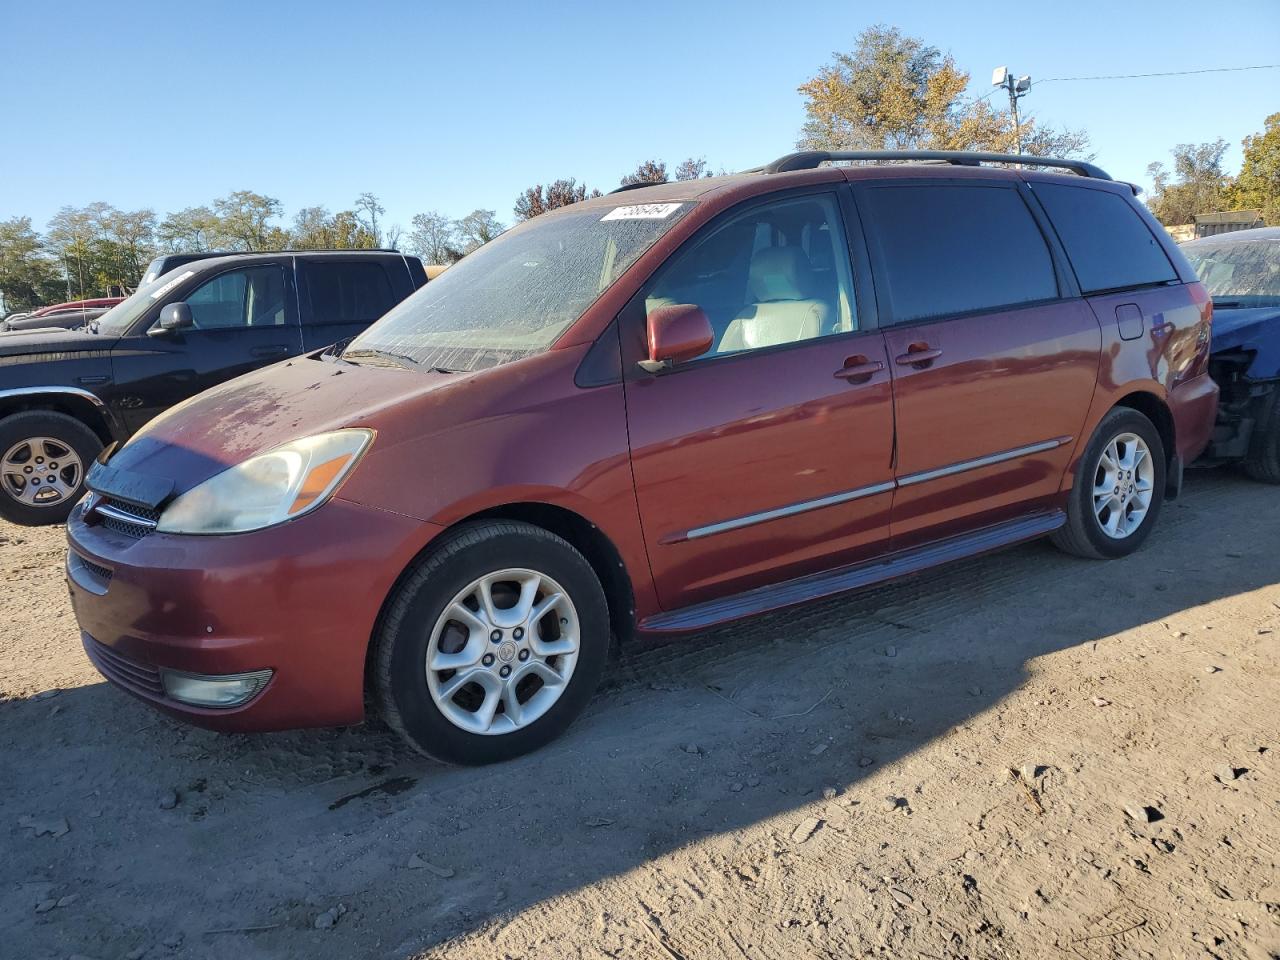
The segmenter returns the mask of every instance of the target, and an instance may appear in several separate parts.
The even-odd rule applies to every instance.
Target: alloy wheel
[[[18,442],[9,448],[0,461],[0,485],[10,497],[22,504],[35,507],[52,507],[63,503],[78,492],[85,471],[81,459],[67,443],[52,437],[33,437]]]
[[[1105,447],[1095,468],[1093,498],[1095,515],[1103,532],[1112,539],[1125,539],[1139,529],[1147,515],[1153,500],[1155,469],[1150,450],[1144,440],[1135,433],[1124,433],[1117,436]]]
[[[455,595],[436,621],[429,640],[425,667],[428,690],[437,708],[451,723],[470,734],[501,735],[529,726],[543,716],[559,699],[571,680],[579,655],[580,627],[577,611],[567,592],[553,579],[534,570],[513,568],[496,571],[475,580]]]

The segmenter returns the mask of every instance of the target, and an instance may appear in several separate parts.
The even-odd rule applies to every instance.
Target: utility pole
[[[1018,155],[1023,154],[1022,146],[1018,105],[1018,100],[1029,91],[1031,84],[1030,76],[1015,77],[1004,65],[993,70],[992,83],[994,87],[1003,87],[1008,93],[1010,108],[1014,126],[1016,149]]]

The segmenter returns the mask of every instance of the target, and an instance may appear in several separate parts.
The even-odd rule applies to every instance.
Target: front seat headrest
[[[751,261],[749,271],[749,287],[752,298],[758,302],[801,300],[808,298],[811,287],[811,267],[807,257],[800,247],[769,247],[756,252]]]

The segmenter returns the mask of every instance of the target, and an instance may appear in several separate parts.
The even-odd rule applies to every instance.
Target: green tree
[[[514,209],[515,218],[519,221],[525,221],[548,211],[579,202],[589,197],[597,197],[601,195],[600,190],[592,190],[589,194],[585,184],[579,185],[574,178],[557,180],[545,187],[541,184],[526,189],[517,200]]]
[[[14,217],[0,222],[0,296],[3,300],[3,312],[8,313],[27,309],[60,299],[63,293],[63,283],[57,263],[48,257],[29,217]]]
[[[921,40],[884,25],[876,25],[860,33],[851,52],[833,54],[833,60],[798,88],[805,100],[806,119],[798,144],[802,149],[965,149],[1014,153],[1017,141],[1011,117],[986,99],[965,100],[971,76],[957,67],[953,58]],[[1039,126],[1032,115],[1022,117],[1021,130],[1025,153],[1051,152],[1056,155],[1088,158],[1089,138],[1081,131],[1053,131]]]
[[[282,248],[288,244],[288,234],[272,222],[282,214],[282,203],[277,199],[245,190],[240,190],[213,201],[213,209],[216,215],[215,238],[230,248],[246,251],[256,251]]]
[[[459,245],[456,239],[453,221],[437,211],[429,211],[415,215],[412,219],[409,237],[409,249],[419,255],[426,264],[441,265],[450,262],[451,254]]]
[[[456,221],[453,226],[456,246],[449,249],[448,258],[450,262],[455,262],[496,237],[504,231],[505,227],[496,217],[496,211],[477,209]]]
[[[353,210],[347,210],[332,214],[323,206],[302,208],[294,218],[294,225],[289,238],[289,248],[294,249],[370,249],[379,245],[367,226]]]
[[[1174,161],[1172,173],[1160,161],[1149,164],[1146,172],[1153,182],[1153,189],[1147,203],[1153,214],[1163,224],[1168,226],[1192,223],[1195,215],[1218,211],[1228,205],[1226,190],[1229,180],[1222,166],[1227,144],[1225,140],[1198,144],[1179,144],[1172,150]]]
[[[218,234],[218,218],[209,207],[203,206],[191,207],[166,215],[157,227],[157,238],[161,246],[169,252],[207,252],[214,249],[213,245]]]
[[[1266,224],[1273,226],[1280,225],[1280,112],[1266,117],[1263,133],[1247,136],[1243,141],[1244,154],[1240,173],[1225,193],[1229,209],[1256,209],[1260,211]]]

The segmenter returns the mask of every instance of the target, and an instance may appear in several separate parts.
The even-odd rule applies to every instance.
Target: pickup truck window
[[[190,306],[195,329],[217,329],[234,327],[284,325],[285,319],[284,281],[281,268],[276,265],[231,271],[221,274],[206,282],[186,297],[186,303]]]
[[[329,262],[323,264],[303,262],[300,266],[312,307],[310,324],[367,324],[379,318],[398,302],[383,264],[371,262]]]

